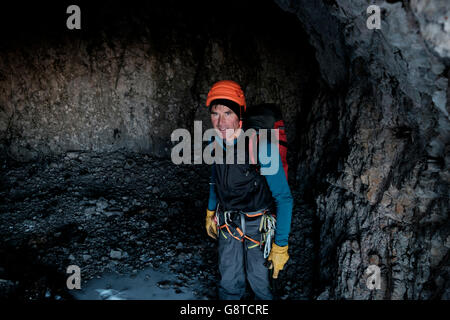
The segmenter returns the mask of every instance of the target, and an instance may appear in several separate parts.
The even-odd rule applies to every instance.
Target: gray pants
[[[269,275],[268,269],[264,264],[263,250],[258,246],[251,248],[254,243],[246,239],[242,242],[232,237],[224,227],[219,233],[218,249],[219,265],[219,269],[221,277],[218,293],[221,300],[238,300],[244,297],[247,279],[255,295],[255,299],[270,300],[273,298],[270,288]],[[236,214],[236,218],[232,220],[241,230],[245,230],[246,235],[255,240],[260,241],[260,235],[259,228],[261,217],[251,221],[247,221],[242,225],[240,214]],[[230,231],[240,239],[239,233],[234,228],[230,227]],[[220,226],[224,223],[222,212],[220,215]]]

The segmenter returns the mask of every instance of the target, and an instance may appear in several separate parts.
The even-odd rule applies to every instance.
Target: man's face
[[[231,109],[226,106],[220,104],[212,106],[211,111],[211,121],[213,126],[216,130],[218,134],[221,138],[226,140],[234,138],[233,135],[238,128],[239,130],[239,118]]]

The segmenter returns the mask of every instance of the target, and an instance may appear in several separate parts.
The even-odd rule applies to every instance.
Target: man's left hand
[[[282,247],[278,246],[274,242],[270,253],[267,261],[271,261],[271,264],[269,268],[270,269],[274,268],[273,277],[273,278],[277,280],[279,271],[283,270],[284,266],[289,259],[288,251],[288,247],[287,245]]]

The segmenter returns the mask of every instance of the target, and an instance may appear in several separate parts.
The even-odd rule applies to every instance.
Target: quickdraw
[[[265,243],[264,248],[264,258],[266,259],[269,255],[271,250],[272,240],[274,237],[274,235],[276,227],[276,219],[273,215],[267,214],[265,214],[261,220],[259,230],[261,234],[261,243]]]

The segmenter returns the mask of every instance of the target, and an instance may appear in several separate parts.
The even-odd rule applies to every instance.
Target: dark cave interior
[[[67,265],[80,265],[85,282],[110,272],[135,276],[146,267],[158,268],[177,276],[175,280],[164,280],[157,285],[176,294],[192,292],[195,299],[216,299],[217,272],[215,245],[204,232],[204,213],[207,203],[210,168],[206,164],[176,165],[170,161],[171,133],[179,127],[193,132],[194,121],[203,121],[203,128],[210,128],[209,116],[204,104],[210,84],[222,79],[233,79],[241,84],[248,104],[275,103],[282,107],[288,139],[289,183],[294,199],[290,240],[290,261],[280,279],[282,299],[448,299],[450,293],[448,255],[450,244],[448,214],[449,118],[448,60],[432,52],[431,44],[419,52],[414,51],[424,40],[401,35],[393,40],[381,32],[399,32],[389,15],[423,23],[415,7],[395,2],[383,2],[383,18],[393,31],[357,31],[368,16],[359,17],[338,1],[321,1],[315,6],[304,1],[153,1],[76,1],[81,10],[81,30],[69,30],[66,26],[68,1],[3,4],[0,16],[0,212],[2,240],[0,244],[0,297],[25,300],[74,299],[65,286]],[[381,291],[368,290],[364,271],[374,260],[381,269],[383,285]],[[419,30],[411,24],[405,32]]]

